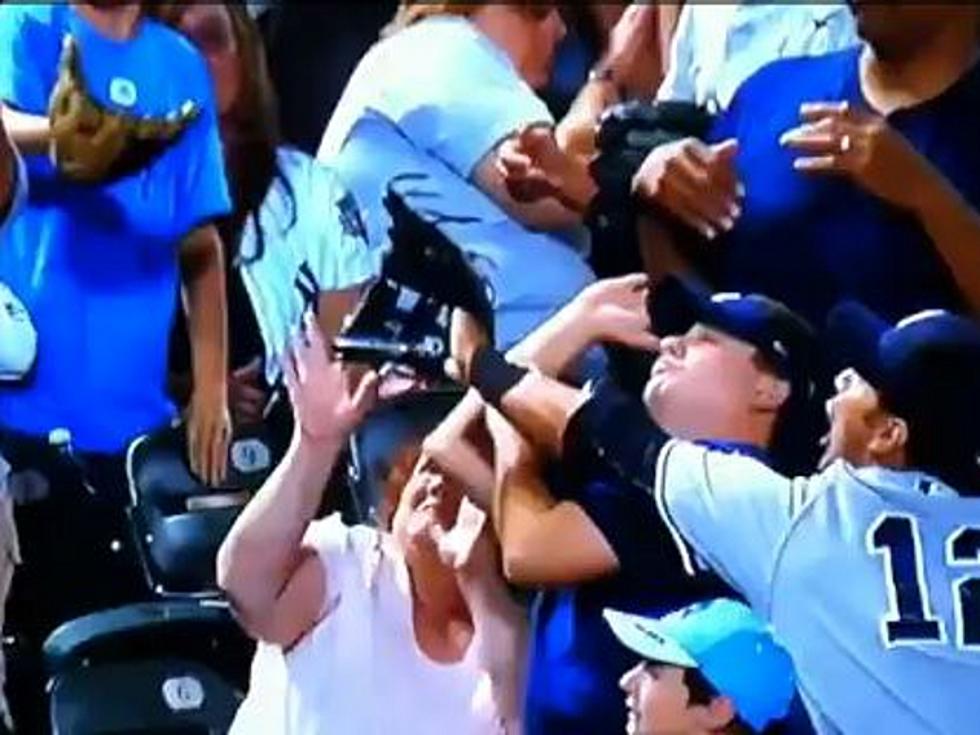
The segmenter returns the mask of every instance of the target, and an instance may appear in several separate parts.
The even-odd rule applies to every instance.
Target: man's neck
[[[861,60],[861,84],[866,100],[880,113],[887,114],[898,108],[914,106],[937,96],[951,86],[977,61],[976,35],[971,31],[968,22],[961,25],[953,25],[929,39],[913,52],[889,55],[876,53],[870,45],[865,47]]]
[[[755,448],[764,451],[769,448],[773,436],[774,423],[772,418],[752,415],[733,415],[728,417],[716,416],[711,425],[690,426],[677,431],[669,430],[672,435],[685,440]]]
[[[102,34],[111,39],[119,41],[129,40],[134,37],[142,15],[142,8],[139,2],[118,4],[114,3],[76,3],[75,8],[82,16]]]

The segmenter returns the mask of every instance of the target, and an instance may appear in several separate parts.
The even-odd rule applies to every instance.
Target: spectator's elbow
[[[547,583],[547,580],[541,579],[539,559],[540,550],[523,534],[508,533],[502,535],[500,539],[502,568],[505,579],[512,584],[523,587],[529,587]]]

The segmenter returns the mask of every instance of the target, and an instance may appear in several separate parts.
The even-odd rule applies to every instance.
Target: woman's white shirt
[[[327,594],[321,620],[288,654],[278,647],[260,643],[252,667],[251,688],[231,730],[232,735],[388,735],[401,732],[416,735],[497,735],[503,731],[493,703],[489,676],[477,665],[476,637],[460,663],[436,664],[419,650],[414,633],[408,571],[403,560],[379,532],[362,526],[348,527],[335,515],[310,525],[305,542],[316,550],[323,563]]]

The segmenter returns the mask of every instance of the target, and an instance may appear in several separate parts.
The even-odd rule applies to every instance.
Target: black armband
[[[504,394],[518,383],[530,370],[509,363],[504,357],[492,347],[488,346],[479,347],[473,358],[470,370],[470,384],[477,389],[485,401],[496,408],[500,408]]]

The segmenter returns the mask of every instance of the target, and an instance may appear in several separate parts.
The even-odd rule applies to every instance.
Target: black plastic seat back
[[[219,547],[238,514],[251,496],[262,484],[279,459],[274,443],[258,432],[237,432],[229,449],[228,476],[220,487],[208,487],[191,472],[186,458],[186,441],[183,427],[173,427],[139,438],[130,447],[127,464],[132,502],[131,516],[149,583],[160,593],[199,593],[213,591],[215,587],[215,558]]]
[[[462,392],[456,388],[407,394],[377,407],[366,419],[351,438],[351,461],[349,469],[350,486],[358,522],[376,525],[379,520],[379,509],[388,477],[397,456],[406,446],[419,444],[443,419],[462,397]]]
[[[197,662],[173,658],[104,664],[76,668],[53,680],[51,688],[51,729],[54,735],[165,735],[219,735],[228,731],[243,697],[239,691],[210,669]]]

